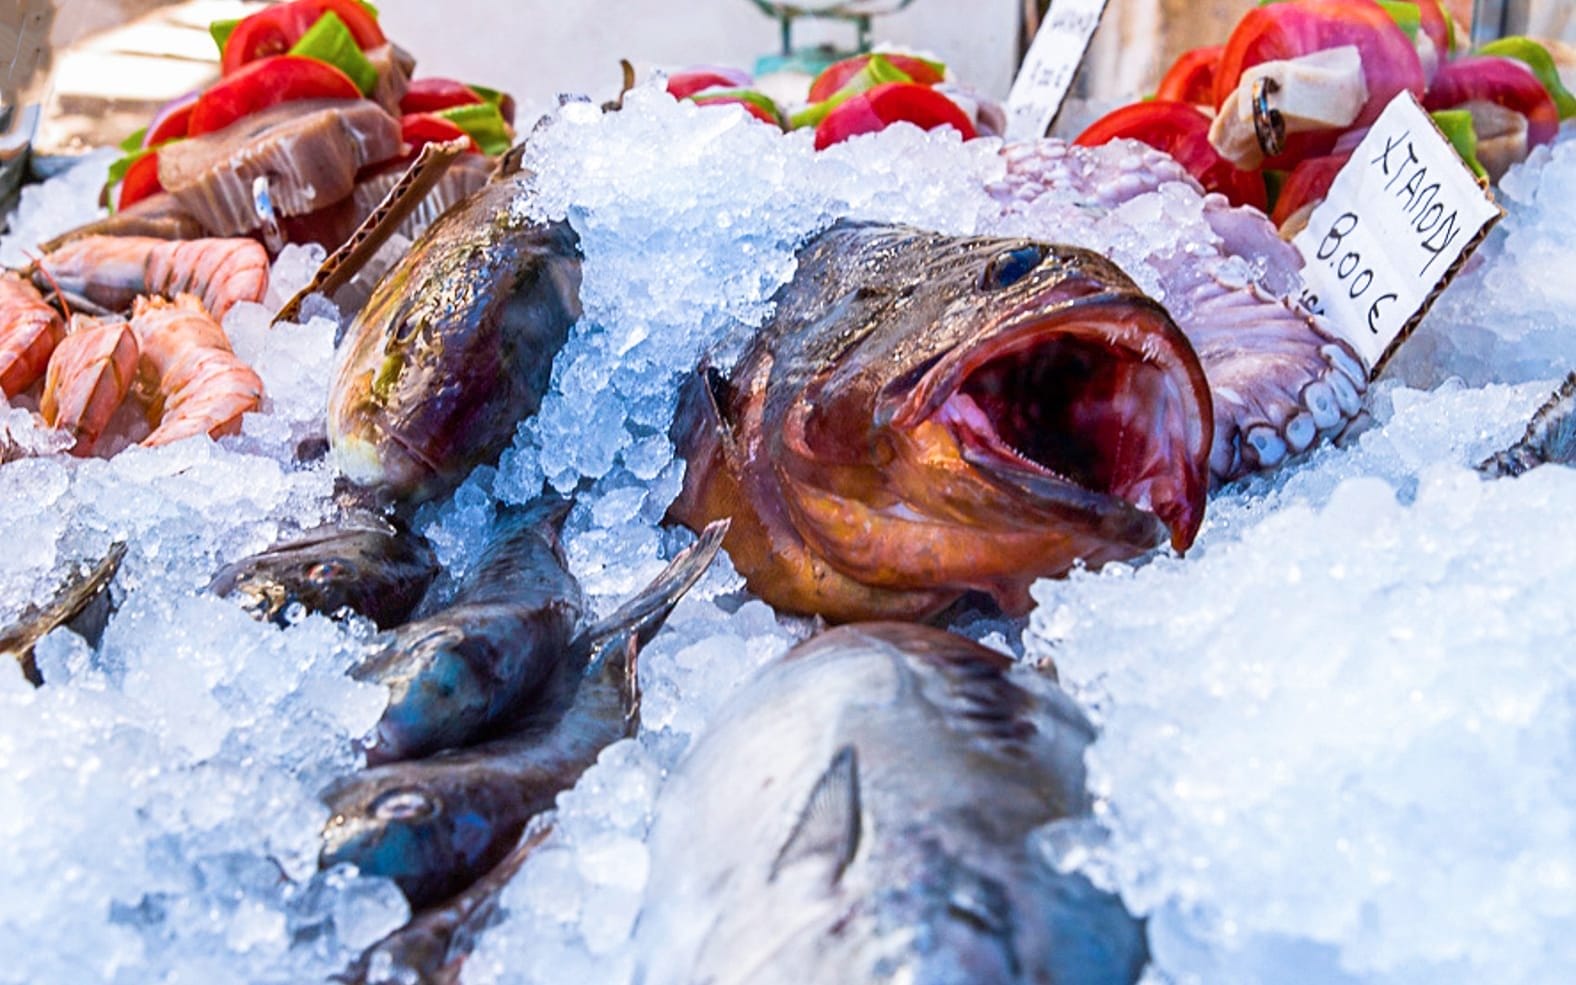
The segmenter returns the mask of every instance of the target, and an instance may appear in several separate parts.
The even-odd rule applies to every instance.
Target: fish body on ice
[[[216,574],[209,587],[217,595],[236,598],[257,619],[279,622],[295,604],[308,611],[330,615],[346,608],[372,619],[380,628],[389,629],[404,622],[419,603],[438,570],[435,554],[424,538],[405,527],[370,513],[357,513],[344,520],[309,530],[301,536],[224,567]]]
[[[754,592],[777,607],[841,620],[924,617],[972,590],[990,591],[1008,611],[1025,611],[1032,580],[1142,553],[1168,540],[1179,549],[1189,546],[1202,520],[1211,429],[1211,398],[1197,358],[1168,315],[1110,262],[1089,251],[1015,238],[949,236],[901,226],[840,222],[801,249],[796,275],[777,293],[774,315],[758,332],[728,378],[704,369],[686,388],[674,426],[675,443],[687,461],[684,489],[669,515],[694,528],[723,515],[734,520],[726,547]]]
[[[1135,981],[1147,958],[1142,929],[1117,901],[1077,874],[1057,872],[1035,853],[1032,833],[1048,823],[1087,815],[1083,755],[1094,729],[1052,679],[960,637],[922,626],[874,622],[835,628],[802,645],[752,680],[721,709],[661,791],[650,838],[651,871],[636,934],[639,985],[766,985],[811,982],[960,984],[977,983],[1123,983]]]
[[[636,731],[639,702],[636,661],[640,648],[658,630],[672,608],[703,574],[721,546],[722,527],[710,528],[695,545],[680,553],[654,582],[614,614],[584,630],[558,651],[536,699],[518,714],[501,738],[420,760],[373,766],[334,783],[322,795],[332,814],[324,832],[320,864],[354,863],[362,872],[387,876],[397,882],[415,908],[427,907],[460,892],[509,854],[529,818],[551,806],[558,794],[572,786],[606,746]]]
[[[445,609],[396,629],[387,644],[351,672],[359,680],[387,685],[391,698],[368,749],[369,763],[407,759],[462,745],[519,712],[521,703],[546,685],[560,666],[584,606],[579,586],[564,564],[557,533],[570,504],[546,500],[501,521],[499,531],[471,577]]]
[[[443,494],[458,485],[473,467],[495,458],[513,437],[519,421],[535,412],[548,387],[552,362],[579,313],[580,256],[577,237],[567,223],[530,220],[518,205],[528,193],[529,174],[500,175],[438,219],[382,279],[347,331],[329,398],[328,433],[337,464],[348,478],[390,500],[415,501]]]

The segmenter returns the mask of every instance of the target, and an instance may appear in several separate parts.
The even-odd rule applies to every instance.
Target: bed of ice
[[[1373,401],[1374,426],[1351,444],[1218,494],[1193,552],[1036,586],[1040,606],[1028,626],[977,618],[961,629],[1000,648],[1050,656],[1105,729],[1091,756],[1101,823],[1045,833],[1050,861],[1082,868],[1149,916],[1156,982],[1548,982],[1576,963],[1569,926],[1576,912],[1573,684],[1569,595],[1576,472],[1554,467],[1495,484],[1479,481],[1469,465],[1517,436],[1529,412],[1576,361],[1568,233],[1576,203],[1576,140],[1506,178],[1507,219],[1419,333]],[[296,447],[318,435],[332,359],[331,321],[266,329],[266,308],[243,305],[226,320],[238,351],[262,373],[270,401],[234,438],[128,451],[109,461],[34,456],[0,466],[7,549],[0,557],[0,621],[45,595],[64,564],[127,540],[128,558],[111,591],[120,607],[97,648],[62,629],[41,646],[42,690],[0,672],[0,917],[0,982],[321,980],[406,917],[397,889],[349,870],[314,872],[322,783],[353,765],[352,741],[380,716],[383,694],[344,678],[370,628],[309,617],[281,631],[200,592],[215,568],[333,512],[327,466],[294,464]],[[678,381],[710,350],[721,360],[763,319],[802,239],[839,216],[908,221],[955,233],[978,230],[997,210],[983,188],[1003,174],[995,145],[899,127],[815,155],[807,133],[782,137],[731,109],[698,109],[640,89],[617,115],[572,103],[533,138],[527,164],[540,174],[536,212],[570,218],[585,249],[584,316],[555,365],[553,393],[503,458],[417,518],[454,580],[474,564],[499,503],[528,500],[544,482],[579,495],[565,537],[571,564],[603,611],[648,579],[685,535],[657,524],[682,479],[665,432]],[[628,943],[646,881],[645,829],[663,776],[735,685],[810,630],[751,599],[726,563],[717,565],[642,655],[642,734],[612,747],[560,803],[554,833],[504,893],[502,915],[464,967],[465,982],[628,983],[635,958]],[[105,162],[27,192],[0,259],[14,264],[33,240],[86,218]],[[13,445],[48,450],[24,408],[0,409]],[[1175,219],[1173,237],[1198,233],[1196,215],[1172,193],[1154,206]],[[283,258],[275,303],[314,259],[298,251]],[[1126,223],[1135,236],[1154,237],[1162,224]]]

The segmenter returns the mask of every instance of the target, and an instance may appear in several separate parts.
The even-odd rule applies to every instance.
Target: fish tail
[[[591,651],[590,675],[605,684],[616,687],[622,699],[629,730],[632,734],[638,722],[639,696],[637,661],[639,651],[659,630],[675,606],[707,570],[720,549],[730,521],[722,518],[708,525],[694,544],[678,554],[648,586],[610,615],[584,630],[573,648]]]

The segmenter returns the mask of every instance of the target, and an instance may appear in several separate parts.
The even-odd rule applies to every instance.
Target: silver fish
[[[835,628],[802,645],[749,684],[720,712],[661,792],[650,842],[651,872],[637,934],[638,985],[772,985],[792,983],[1128,983],[1136,980],[1147,958],[1141,924],[1079,874],[1060,874],[1035,855],[1030,835],[1046,823],[1088,813],[1082,754],[1094,735],[1091,725],[1053,681],[958,636],[912,624],[870,623]]]

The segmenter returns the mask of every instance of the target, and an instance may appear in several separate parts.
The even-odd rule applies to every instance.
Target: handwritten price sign
[[[1044,136],[1057,115],[1103,15],[1108,0],[1053,0],[1047,18],[1038,30],[1008,97],[1008,121],[1006,137],[1010,140],[1034,140]]]
[[[1386,358],[1424,316],[1433,301],[1503,213],[1411,95],[1404,92],[1391,102],[1336,178],[1325,201],[1315,209],[1308,225],[1293,241],[1305,260],[1303,303],[1326,317],[1377,374]]]

